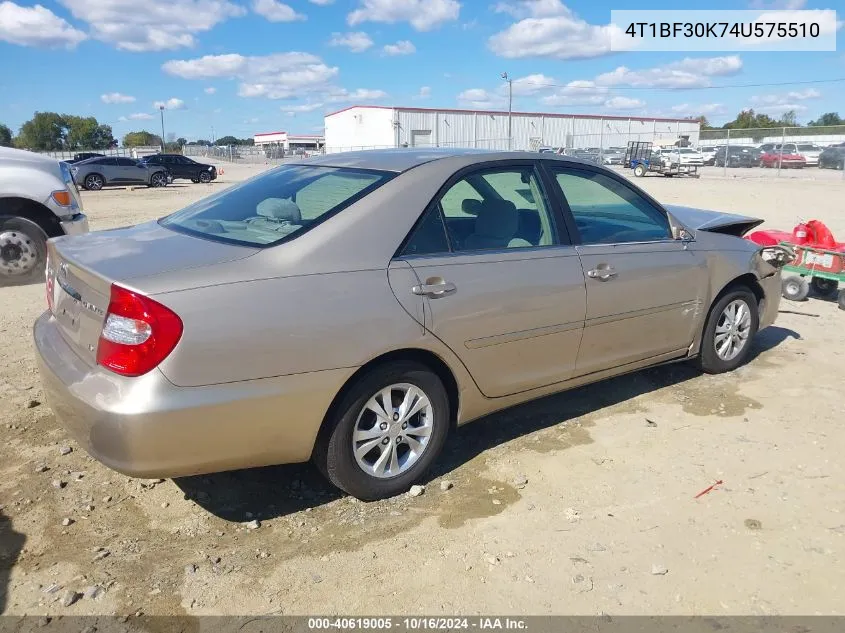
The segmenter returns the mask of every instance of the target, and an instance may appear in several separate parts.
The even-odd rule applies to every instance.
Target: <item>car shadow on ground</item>
[[[556,394],[497,412],[457,429],[450,439],[445,450],[427,477],[427,481],[446,475],[486,450],[526,435],[666,387],[681,383],[702,375],[692,363],[676,363],[643,370]],[[311,463],[251,469],[176,479],[175,483],[185,495],[207,511],[228,521],[242,522],[254,519],[268,520],[325,504],[345,495],[329,484]],[[792,330],[772,325],[755,336],[750,363],[759,355],[778,346],[789,338],[800,339],[800,335]]]
[[[25,535],[13,530],[11,521],[0,509],[0,614],[5,613],[8,601],[11,572],[22,550],[26,539]]]

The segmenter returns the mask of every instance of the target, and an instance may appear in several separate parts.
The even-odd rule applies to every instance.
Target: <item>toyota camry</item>
[[[136,477],[169,477],[312,460],[336,486],[364,500],[396,495],[421,479],[441,451],[454,427],[527,400],[653,365],[688,360],[710,374],[731,371],[748,360],[754,335],[776,319],[781,287],[778,257],[741,237],[762,221],[742,216],[663,205],[614,171],[576,158],[552,154],[398,149],[334,154],[284,164],[160,219],[126,228],[50,240],[46,273],[47,311],[35,322],[34,335],[45,392],[56,415],[88,452],[111,468]]]

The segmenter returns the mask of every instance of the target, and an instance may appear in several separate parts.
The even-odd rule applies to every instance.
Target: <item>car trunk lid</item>
[[[244,258],[254,254],[258,249],[216,243],[172,231],[160,226],[156,221],[135,226],[55,239],[48,241],[47,290],[52,313],[63,337],[79,356],[91,365],[95,364],[97,346],[110,301],[111,285],[117,283],[144,292],[131,281],[169,272],[203,267]]]

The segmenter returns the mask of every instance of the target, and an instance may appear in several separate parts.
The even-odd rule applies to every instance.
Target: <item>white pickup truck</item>
[[[83,213],[80,196],[67,164],[32,152],[0,147],[0,285],[33,282],[44,278],[47,239],[59,236],[88,232],[88,221]]]

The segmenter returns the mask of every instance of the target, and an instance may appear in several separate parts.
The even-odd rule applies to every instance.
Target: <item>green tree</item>
[[[817,120],[808,122],[808,126],[828,126],[845,125],[845,121],[836,112],[831,112],[821,115]]]
[[[784,125],[783,121],[773,119],[767,115],[755,113],[753,109],[744,110],[738,114],[734,121],[729,122],[723,125],[723,129],[739,129],[762,128],[767,128],[780,127]]]
[[[179,146],[183,146],[187,144],[187,139],[183,138],[184,137],[179,137],[176,141],[176,142]]]
[[[8,147],[12,147],[12,132],[10,128],[4,124],[0,124],[0,146]]]
[[[18,147],[34,150],[49,151],[62,150],[65,146],[65,140],[67,132],[67,126],[63,116],[53,112],[35,112],[32,119],[24,123],[16,140]]]
[[[797,120],[797,116],[795,110],[791,110],[784,113],[781,117],[778,123],[784,126],[795,127],[799,125]]]
[[[132,132],[127,133],[123,138],[123,146],[127,148],[143,146],[161,146],[161,140],[160,136],[151,133],[147,131],[143,130],[144,131]]]
[[[224,146],[233,145],[240,145],[240,140],[231,135],[227,135],[216,140],[216,144]]]
[[[82,117],[71,115],[64,115],[67,131],[65,143],[66,149],[74,150],[87,149],[105,149],[111,146],[114,140],[111,127],[107,125],[102,125],[93,117]]]

